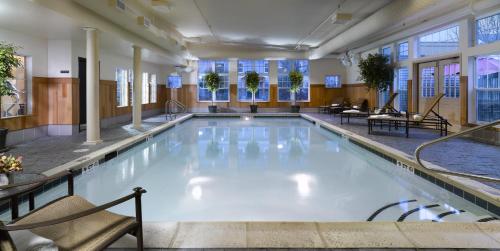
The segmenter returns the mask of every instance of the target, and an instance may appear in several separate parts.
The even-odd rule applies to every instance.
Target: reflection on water
[[[438,203],[440,210],[465,209],[469,212],[484,213],[452,194],[431,184],[427,181],[396,168],[393,164],[341,138],[302,119],[192,119],[120,155],[88,173],[77,177],[75,187],[77,193],[98,205],[129,193],[133,187],[142,186],[148,190],[143,199],[144,219],[151,221],[231,221],[235,220],[312,221],[351,221],[366,220],[374,211],[387,204],[405,200],[415,200],[424,205]],[[404,212],[412,209],[421,204],[402,204],[378,218],[394,221]],[[410,216],[408,220],[429,219],[443,212],[430,208]],[[133,203],[113,208],[116,212],[134,215]],[[65,193],[65,188],[61,188],[46,198]]]

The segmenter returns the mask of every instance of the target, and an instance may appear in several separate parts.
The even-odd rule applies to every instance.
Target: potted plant
[[[369,54],[366,59],[361,59],[358,65],[360,72],[360,77],[359,79],[363,81],[368,89],[374,89],[378,91],[385,91],[390,87],[394,77],[394,66],[390,62],[389,57],[378,53],[376,54]]]
[[[302,85],[303,80],[303,76],[301,72],[297,71],[292,71],[289,73],[290,85],[290,93],[292,102],[291,111],[293,113],[298,113],[300,110],[300,105],[296,105],[296,95],[299,91]]]
[[[212,92],[212,105],[209,106],[209,112],[212,113],[216,113],[217,111],[217,107],[214,103],[216,96],[216,92],[219,88],[220,76],[215,72],[209,72],[204,78],[206,85],[207,89]]]
[[[22,171],[22,157],[20,156],[18,157],[1,155],[0,160],[0,186],[4,186],[9,184],[9,174],[16,172]]]
[[[246,73],[245,78],[246,89],[252,94],[252,104],[250,105],[251,111],[251,113],[257,113],[258,106],[255,103],[255,97],[256,93],[258,90],[260,79],[260,77],[258,73],[254,71],[251,71]]]
[[[16,51],[20,47],[0,41],[0,97],[5,96],[14,96],[15,94],[14,90],[8,80],[14,78],[13,73],[13,69],[21,66],[21,62],[19,58],[16,57]],[[0,128],[0,151],[4,151],[6,148],[6,140],[8,129],[6,128]]]

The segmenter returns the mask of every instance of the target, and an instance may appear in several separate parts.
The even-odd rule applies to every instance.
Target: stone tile
[[[396,223],[400,229],[411,242],[415,244],[417,248],[500,248],[500,244],[480,230],[475,224],[465,223],[439,223],[429,224],[429,222],[406,222],[402,223]]]
[[[399,230],[393,222],[377,222],[374,224],[363,222],[337,222],[335,223],[318,223],[320,233],[329,248],[411,248],[415,246],[399,231]]]
[[[301,223],[287,222],[283,223],[263,222],[249,222],[247,225],[247,239],[248,247],[253,248],[321,248],[325,246],[320,236],[315,223]]]
[[[178,227],[177,233],[170,248],[229,248],[246,247],[246,232],[245,223],[233,222],[187,222],[185,223],[180,223]]]
[[[483,222],[479,223],[476,223],[476,225],[479,229],[492,238],[496,240],[499,244],[500,246],[500,223],[498,222]]]
[[[177,229],[178,223],[174,222],[144,222],[143,225],[144,247],[147,248],[164,248],[169,247],[175,235]],[[136,238],[131,235],[126,235],[111,245],[110,248],[123,248],[132,249],[136,248]]]

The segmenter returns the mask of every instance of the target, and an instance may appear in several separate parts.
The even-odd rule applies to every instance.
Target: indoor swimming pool
[[[192,118],[167,130],[108,161],[87,170],[75,178],[75,192],[96,204],[105,203],[131,192],[134,187],[141,186],[148,191],[143,197],[143,216],[146,221],[372,221],[477,221],[494,215],[480,207],[398,166],[394,162],[381,157],[341,137],[302,118]],[[37,197],[37,205],[66,193],[66,185],[61,185]],[[130,202],[115,208],[111,211],[130,215],[134,214],[134,204]]]

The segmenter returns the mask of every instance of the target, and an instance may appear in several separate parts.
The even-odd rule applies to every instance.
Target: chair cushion
[[[370,115],[369,118],[390,118],[391,116],[387,114],[382,114],[378,115]]]
[[[330,105],[333,107],[341,106],[339,105],[341,104],[337,104],[335,103]]]
[[[359,113],[360,111],[359,110],[351,109],[349,110],[345,110],[342,112],[347,113]]]
[[[100,212],[71,221],[55,225],[33,229],[31,231],[38,235],[51,240],[62,250],[99,250],[107,246],[113,240],[125,234],[137,224],[133,218],[116,214],[106,211],[100,211]],[[56,219],[80,212],[89,209],[94,208],[95,206],[79,196],[69,196],[48,205],[24,217],[13,225],[33,223]]]
[[[413,114],[413,120],[418,121],[419,121],[423,120],[423,116],[419,114],[415,114],[414,116]]]

